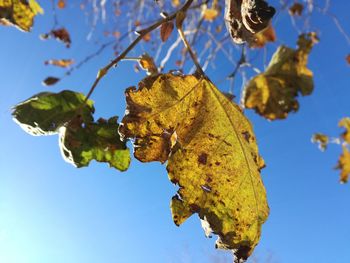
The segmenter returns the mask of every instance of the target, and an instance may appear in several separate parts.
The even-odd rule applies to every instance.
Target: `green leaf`
[[[107,121],[103,119],[99,119],[97,123],[89,123],[82,125],[76,122],[73,122],[68,126],[61,130],[60,135],[60,147],[62,155],[66,161],[77,167],[81,167],[88,166],[91,160],[95,160],[99,162],[106,162],[110,164],[110,166],[124,172],[129,167],[130,161],[130,154],[129,150],[126,146],[126,142],[121,141],[118,131],[119,126],[117,122],[117,117],[113,117]]]
[[[180,225],[189,217],[196,212],[203,221],[207,234],[209,229],[219,236],[216,244],[220,248],[234,250],[237,258],[245,259],[250,255],[260,239],[261,226],[265,221],[269,212],[265,189],[260,176],[260,169],[265,165],[259,154],[251,123],[243,114],[240,108],[223,94],[209,81],[205,79],[199,79],[194,76],[177,76],[170,73],[147,78],[140,83],[138,90],[130,89],[126,90],[127,104],[127,114],[121,122],[120,133],[126,137],[135,139],[135,157],[142,162],[159,161],[163,163],[167,161],[167,168],[169,179],[180,187],[171,204],[173,219],[176,225]]]
[[[14,106],[13,115],[15,121],[28,133],[32,135],[49,135],[58,133],[59,129],[76,116],[80,116],[86,123],[93,120],[92,114],[94,111],[93,102],[89,99],[85,104],[85,97],[82,93],[72,92],[74,91],[65,90],[59,93],[45,92],[37,94],[25,101]]]
[[[124,172],[129,167],[130,161],[130,155],[129,150],[126,146],[126,141],[121,141],[118,131],[119,126],[117,122],[117,117],[110,118],[108,121],[101,119],[94,123],[93,115],[94,109],[92,100],[86,101],[86,97],[82,94],[67,90],[57,93],[46,92],[40,93],[21,103],[15,106],[13,112],[14,120],[29,134],[37,136],[59,134],[60,147],[63,158],[68,162],[77,167],[81,167],[88,166],[91,160],[95,159],[99,162],[107,162],[112,167]]]

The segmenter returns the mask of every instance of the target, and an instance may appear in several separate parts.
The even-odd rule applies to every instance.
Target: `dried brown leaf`
[[[329,142],[329,138],[328,136],[321,133],[315,133],[312,138],[313,139],[311,139],[313,143],[317,143],[319,148],[321,151],[325,151],[327,148]]]
[[[239,1],[233,0],[225,0],[225,18],[226,26],[232,38],[235,43],[240,44],[247,42],[249,43],[254,40],[254,35],[259,32],[266,28],[269,24],[276,11],[272,6],[269,6],[267,2],[263,0],[256,1],[248,0],[243,0]]]
[[[48,77],[44,80],[43,80],[42,84],[45,86],[50,86],[55,85],[58,81],[59,83],[60,79],[55,77]]]
[[[154,75],[158,73],[158,70],[152,57],[150,56],[146,53],[144,53],[141,57],[139,61],[139,64],[142,69],[146,71],[148,75]]]
[[[174,25],[173,21],[168,21],[170,22],[166,22],[161,25],[160,31],[160,35],[161,39],[163,42],[167,41],[173,31],[174,27]]]
[[[71,40],[69,32],[64,28],[58,28],[60,29],[55,29],[50,31],[49,33],[45,34],[43,34],[40,36],[42,40],[46,40],[52,37],[59,41],[63,42],[66,46],[68,48],[69,48],[71,44]]]
[[[301,16],[304,9],[304,5],[300,3],[297,2],[293,4],[289,9],[289,14],[292,16]]]
[[[70,67],[74,62],[74,60],[70,59],[51,59],[44,62],[45,65],[52,65],[65,68]]]

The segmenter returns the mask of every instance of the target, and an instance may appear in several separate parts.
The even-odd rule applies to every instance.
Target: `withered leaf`
[[[167,41],[173,31],[174,27],[174,25],[173,21],[168,21],[170,22],[163,23],[161,26],[160,31],[160,35],[161,39],[163,42]]]
[[[70,66],[74,63],[74,60],[70,59],[51,59],[44,62],[45,65],[52,65],[60,67],[66,68]]]
[[[31,28],[33,26],[33,22],[34,18],[38,13],[43,14],[43,10],[38,3],[34,0],[0,0],[0,24],[5,25],[13,25],[22,30],[28,32]]]
[[[292,16],[301,16],[304,9],[304,5],[300,3],[296,2],[289,8],[289,14]]]
[[[150,56],[146,53],[144,53],[139,60],[139,64],[142,69],[146,71],[148,75],[153,75],[158,73],[158,70],[152,57]]]
[[[325,151],[327,148],[329,141],[329,137],[327,135],[320,133],[315,133],[312,137],[312,139],[311,139],[313,143],[317,143],[319,148],[321,151]]]
[[[267,2],[263,0],[225,0],[225,16],[226,26],[232,38],[235,43],[240,44],[247,42],[249,43],[254,40],[254,35],[267,27],[275,13],[275,9],[273,7],[269,6]]]
[[[286,118],[291,111],[297,111],[300,106],[296,98],[300,92],[303,96],[311,94],[313,90],[313,73],[307,67],[308,56],[316,40],[314,35],[312,33],[300,35],[298,42],[298,48],[295,50],[281,45],[274,54],[265,72],[259,74],[250,80],[244,90],[243,101],[246,108],[252,108],[260,115],[270,120],[281,119]]]
[[[340,182],[343,183],[347,183],[350,175],[350,153],[346,146],[343,146],[343,153],[340,155],[336,169],[337,169],[341,170],[340,177]]]
[[[44,40],[48,39],[52,37],[59,41],[63,42],[66,46],[68,49],[71,45],[71,40],[69,32],[64,28],[58,28],[60,29],[55,29],[50,31],[49,33],[41,35],[41,39]]]
[[[343,134],[342,133],[342,137],[346,143],[350,144],[350,119],[349,117],[345,117],[347,118],[343,118],[339,123],[339,126],[344,128],[345,130]]]
[[[158,161],[162,163],[167,162],[167,169],[170,180],[179,186],[179,190],[172,200],[171,205],[173,219],[176,225],[180,225],[193,214],[197,213],[201,219],[206,221],[211,230],[218,235],[217,246],[221,248],[234,250],[238,258],[245,259],[251,254],[260,237],[261,227],[269,213],[265,190],[260,175],[260,169],[265,165],[259,154],[251,124],[243,114],[240,108],[219,91],[211,82],[205,79],[199,79],[194,76],[183,76],[168,74],[155,76],[149,77],[139,83],[138,90],[131,88],[126,91],[127,107],[127,114],[122,120],[119,132],[124,136],[135,140],[135,157],[142,162]]]
[[[43,80],[42,84],[45,86],[50,86],[54,85],[61,80],[60,79],[60,78],[49,76],[51,77],[48,77],[44,80]]]

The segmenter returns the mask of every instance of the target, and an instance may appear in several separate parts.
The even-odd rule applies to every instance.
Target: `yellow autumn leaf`
[[[349,144],[350,144],[350,119],[349,117],[345,117],[347,118],[344,118],[339,122],[339,126],[345,128],[345,132],[342,134],[342,138]]]
[[[36,0],[29,0],[29,5],[32,10],[36,16],[36,14],[43,14],[44,12],[44,11],[40,5],[38,4]]]
[[[346,183],[348,181],[350,174],[350,153],[348,149],[344,146],[343,147],[343,152],[340,156],[338,162],[338,164],[336,168],[341,170],[340,179],[340,180],[342,183]]]
[[[216,19],[217,18],[219,14],[219,10],[215,9],[205,9],[204,11],[203,9],[202,15],[204,20],[208,21],[212,21]]]
[[[159,161],[163,163],[167,161],[167,168],[169,179],[179,186],[179,190],[172,200],[171,205],[173,219],[176,225],[179,225],[196,212],[205,224],[207,233],[211,231],[218,235],[217,246],[220,248],[234,250],[237,258],[244,259],[250,255],[259,241],[262,225],[267,218],[269,211],[265,190],[260,175],[260,169],[265,165],[258,153],[258,149],[251,124],[238,106],[224,95],[207,79],[198,79],[194,76],[182,76],[170,74],[164,74],[146,78],[140,82],[138,90],[131,88],[126,91],[127,105],[127,114],[121,122],[120,133],[127,138],[135,139],[135,157],[142,162]]]
[[[308,56],[311,51],[313,45],[317,42],[317,37],[312,33],[301,35],[298,40],[298,48],[294,49],[284,46],[280,46],[274,54],[265,72],[259,74],[250,80],[244,90],[243,100],[245,107],[254,109],[257,113],[270,120],[281,119],[286,118],[291,111],[297,111],[300,106],[296,98],[300,92],[303,96],[311,94],[313,90],[313,73],[307,67]]]
[[[35,15],[39,13],[42,14],[43,10],[38,3],[34,0],[0,0],[0,24],[11,25],[17,26],[20,29],[27,32],[31,29]]]

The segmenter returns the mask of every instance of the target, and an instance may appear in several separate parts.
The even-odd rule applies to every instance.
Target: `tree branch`
[[[185,4],[178,10],[170,15],[165,17],[165,18],[159,20],[150,26],[144,29],[137,32],[139,34],[137,38],[116,58],[109,63],[109,64],[104,67],[100,69],[95,80],[88,93],[85,100],[86,101],[90,98],[91,94],[92,94],[102,78],[106,75],[111,68],[117,65],[117,63],[121,60],[142,40],[144,36],[156,29],[161,25],[166,22],[171,21],[175,19],[178,13],[187,11],[193,2],[193,0],[187,0]]]

